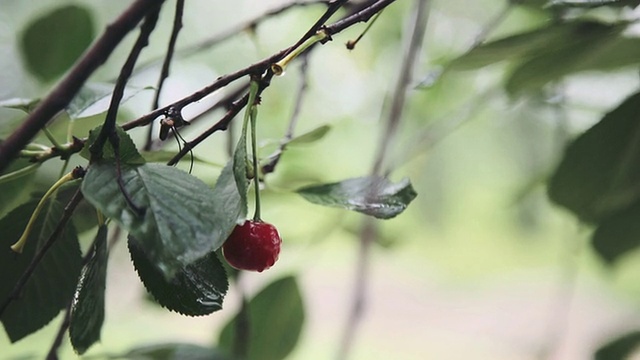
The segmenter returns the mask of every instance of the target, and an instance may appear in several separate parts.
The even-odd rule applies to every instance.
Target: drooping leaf
[[[64,5],[35,19],[27,25],[22,34],[20,44],[25,63],[30,72],[43,81],[50,81],[61,75],[68,70],[90,44],[94,35],[94,25],[90,10],[76,5]]]
[[[640,207],[640,203],[639,203],[626,210],[619,212],[600,222],[597,228],[593,234],[592,243],[595,250],[604,260],[611,264],[627,253],[640,247]]]
[[[296,279],[292,275],[275,281],[267,286],[248,302],[248,332],[249,336],[246,360],[281,360],[287,357],[295,347],[303,327],[305,314],[303,302]],[[220,335],[219,346],[230,354],[233,348],[235,332],[238,321],[237,316],[224,327]]]
[[[229,358],[222,355],[218,350],[193,344],[183,343],[170,343],[166,344],[157,344],[138,347],[118,357],[119,359],[138,360],[224,360]]]
[[[107,111],[109,107],[115,84],[101,83],[88,83],[83,86],[66,108],[67,113],[72,120],[94,116]],[[123,97],[121,103],[125,102],[142,91],[149,89],[151,87],[139,88],[140,87],[127,86],[124,91]]]
[[[312,143],[317,141],[321,139],[330,131],[331,127],[330,125],[323,125],[303,134],[295,137],[286,144],[295,146],[296,145],[300,145]]]
[[[121,162],[124,163],[134,165],[144,164],[145,162],[144,158],[140,155],[131,137],[120,127],[116,125],[116,130],[119,140],[119,149]],[[99,135],[103,125],[101,125],[90,131],[88,140],[80,153],[81,156],[87,159],[91,159],[90,147],[96,140]],[[107,140],[104,145],[103,150],[103,159],[110,160],[116,159],[111,143]]]
[[[613,340],[598,349],[594,356],[595,360],[617,360],[630,359],[629,356],[637,349],[640,344],[640,331],[634,331]]]
[[[152,151],[144,151],[140,154],[145,160],[147,162],[167,163],[168,162],[175,157],[176,153],[175,151],[161,150],[154,150]],[[203,157],[193,154],[194,163],[220,168],[223,168],[224,165],[209,160]]]
[[[215,203],[214,205],[218,219],[217,225],[221,228],[227,229],[226,234],[222,242],[229,236],[236,224],[242,224],[245,220],[247,211],[246,194],[242,196],[239,191],[233,171],[233,158],[224,167],[213,189]],[[248,179],[244,178],[245,183],[244,188],[248,188]]]
[[[246,148],[247,145],[246,126],[243,126],[242,132],[237,144],[232,158],[233,174],[237,188],[236,192],[240,197],[240,207],[241,215],[244,219],[248,211],[247,208],[247,194],[249,182],[248,179],[247,153]],[[255,168],[254,172],[258,170]]]
[[[82,264],[82,258],[75,230],[69,223],[60,236],[48,250],[24,287],[19,297],[11,302],[0,317],[2,323],[11,341],[15,342],[38,330],[51,321],[72,299]],[[14,288],[18,280],[28,267],[36,253],[48,239],[61,219],[63,206],[55,200],[49,200],[38,218],[21,255],[15,253],[9,248],[21,235],[38,201],[34,200],[15,209],[0,220],[1,237],[0,242],[0,303],[4,303]]]
[[[335,183],[310,186],[299,189],[296,191],[307,200],[315,204],[334,207],[338,207],[359,212],[382,219],[392,218],[404,211],[409,204],[417,195],[409,180],[405,179],[395,184],[384,178],[370,176],[350,179]]]
[[[223,300],[228,288],[228,281],[224,268],[214,252],[211,252],[198,260],[178,269],[171,280],[167,280],[161,271],[148,256],[136,239],[130,237],[128,243],[132,260],[140,278],[147,289],[159,304],[168,309],[189,316],[197,316],[206,315],[221,309]]]
[[[0,107],[7,108],[15,109],[24,111],[26,113],[30,113],[37,105],[40,101],[40,99],[13,98],[7,99],[0,101]]]
[[[640,93],[635,93],[615,109],[604,116],[602,120],[573,141],[566,150],[562,160],[549,182],[548,193],[551,200],[571,211],[584,221],[596,222],[626,208],[640,199],[640,125],[637,120],[637,115],[640,111]]]
[[[71,343],[75,351],[79,354],[83,354],[91,345],[100,340],[100,336],[105,314],[105,293],[108,255],[107,248],[107,226],[104,225],[99,227],[95,240],[93,248],[89,250],[92,254],[88,262],[82,269],[72,304],[70,320],[69,333]]]
[[[145,213],[142,217],[130,208],[118,185],[115,165],[107,162],[98,162],[90,166],[82,184],[82,191],[87,200],[107,216],[115,220],[134,237],[150,261],[158,267],[166,280],[170,281],[177,272],[204,256],[219,248],[231,232],[238,218],[237,213],[227,209],[225,205],[237,206],[232,199],[232,193],[221,197],[200,180],[179,169],[157,164],[146,164],[134,167],[122,164],[122,178],[126,191],[135,205],[144,209]]]

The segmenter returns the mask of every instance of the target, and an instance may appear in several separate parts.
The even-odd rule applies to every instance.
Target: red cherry
[[[275,227],[271,224],[260,221],[247,220],[242,226],[237,225],[229,237],[223,245],[223,254],[228,263],[236,269],[262,272],[272,266],[278,258],[282,241]]]

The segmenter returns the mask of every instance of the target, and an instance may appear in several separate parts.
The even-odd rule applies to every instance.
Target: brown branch
[[[394,138],[401,120],[407,93],[412,78],[414,65],[423,42],[426,28],[429,6],[429,0],[416,0],[415,14],[407,50],[401,66],[396,86],[394,90],[392,104],[386,120],[386,127],[383,132],[372,170],[372,175],[377,176],[381,175],[385,157]],[[358,258],[357,258],[352,302],[338,353],[337,359],[346,359],[350,353],[359,324],[365,311],[367,290],[370,276],[370,259],[371,247],[378,235],[377,221],[368,217],[364,219],[360,235]],[[386,2],[382,0],[374,5]]]
[[[79,188],[65,207],[61,218],[53,232],[42,246],[37,252],[30,263],[16,283],[12,291],[0,306],[0,316],[1,316],[13,300],[17,299],[22,290],[47,252],[59,237],[70,219],[73,212],[79,203],[84,198]]]
[[[159,108],[159,100],[163,87],[165,81],[168,77],[171,63],[175,50],[175,46],[179,32],[183,26],[182,20],[185,0],[177,0],[176,5],[173,26],[166,54],[163,62],[154,97],[152,104],[152,110]],[[148,129],[146,142],[144,148],[145,152],[151,150],[152,146],[153,123],[150,123]]]
[[[162,0],[137,0],[110,25],[106,29],[102,35],[75,65],[65,78],[44,98],[36,108],[25,120],[21,126],[4,141],[0,145],[0,172],[5,169],[8,165],[26,145],[47,123],[53,117],[68,104],[93,72],[104,63],[126,34],[130,32],[148,12],[149,7],[162,2]]]

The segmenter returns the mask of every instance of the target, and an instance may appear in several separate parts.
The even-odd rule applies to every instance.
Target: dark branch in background
[[[390,145],[394,139],[402,116],[406,98],[413,75],[413,69],[418,55],[422,47],[427,22],[429,6],[428,0],[416,0],[415,16],[410,35],[411,37],[400,70],[397,83],[394,90],[392,104],[386,120],[386,127],[383,131],[377,153],[372,170],[372,176],[382,176],[384,161]],[[367,216],[363,221],[359,242],[359,249],[354,282],[353,298],[337,357],[339,359],[346,359],[352,347],[358,326],[363,316],[370,273],[370,257],[371,247],[378,235],[378,222]],[[388,174],[389,170],[385,170],[384,177]]]
[[[147,125],[158,117],[170,111],[179,113],[186,106],[201,99],[215,91],[245,76],[255,74],[263,74],[267,72],[264,76],[261,84],[260,93],[267,87],[273,74],[269,67],[296,48],[291,46],[245,68],[220,77],[213,83],[190,95],[164,107],[158,109],[123,125],[124,130]],[[366,21],[396,0],[380,0],[372,5],[329,26],[324,27],[317,22],[306,34],[312,34],[323,28],[330,34],[336,34],[354,24]],[[185,144],[184,148],[167,164],[174,165],[197,145],[216,131],[224,130],[233,118],[246,104],[248,97],[246,96],[236,101],[224,117],[208,130],[192,141]],[[331,8],[326,11],[335,11],[335,9]],[[306,35],[301,40],[307,40]]]
[[[137,0],[110,25],[102,35],[75,65],[65,78],[45,97],[31,114],[24,120],[23,124],[4,141],[0,145],[0,172],[5,169],[8,165],[26,145],[46,124],[49,120],[66,107],[89,77],[100,65],[104,63],[119,43],[140,21],[147,13],[149,8],[160,2],[157,0]]]
[[[62,233],[71,217],[72,213],[83,198],[82,192],[78,189],[65,207],[62,216],[55,229],[43,245],[37,252],[25,271],[19,279],[11,292],[0,306],[0,318],[4,312],[13,300],[17,299],[23,288],[32,275],[44,256],[51,247],[58,239]]]
[[[163,87],[165,81],[168,77],[171,63],[175,50],[175,46],[179,32],[183,26],[182,20],[184,8],[184,0],[177,0],[172,31],[167,50],[163,63],[152,105],[152,110],[159,108],[159,100]],[[152,144],[152,136],[154,128],[153,123],[149,124],[146,142],[144,148],[145,152],[151,150]]]
[[[306,52],[301,56],[302,60],[300,67],[300,82],[294,105],[294,108],[292,113],[287,131],[278,148],[273,154],[268,157],[268,162],[262,166],[262,173],[267,174],[273,172],[279,161],[284,150],[285,150],[288,143],[292,139],[299,117],[304,97],[305,97],[308,86],[308,70],[309,52]]]
[[[119,153],[119,139],[116,130],[117,113],[123,96],[126,85],[133,71],[136,62],[143,48],[147,46],[149,37],[156,25],[161,7],[162,2],[158,2],[157,5],[151,8],[142,25],[139,36],[122,68],[114,89],[110,104],[100,133],[93,144],[90,146],[91,158],[91,162],[98,160],[102,157],[103,147],[106,140],[109,140],[114,152],[118,185],[129,207],[133,210],[140,216],[144,215],[144,209],[135,204],[126,190],[121,172],[121,165]]]

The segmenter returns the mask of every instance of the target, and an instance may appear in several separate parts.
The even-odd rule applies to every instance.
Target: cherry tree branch
[[[410,35],[410,40],[400,70],[397,83],[394,90],[392,104],[386,120],[386,128],[382,133],[379,147],[372,169],[372,175],[379,176],[383,174],[383,166],[391,143],[394,139],[401,120],[409,86],[413,76],[413,69],[418,55],[422,47],[428,16],[429,4],[428,0],[416,0],[415,15]],[[360,233],[358,258],[357,258],[352,301],[340,346],[338,350],[338,359],[347,359],[353,345],[357,329],[366,308],[367,291],[370,280],[370,259],[371,247],[378,235],[378,222],[367,216],[363,221]],[[385,177],[389,170],[384,172]]]
[[[152,103],[152,110],[159,108],[159,100],[163,87],[165,81],[168,77],[171,63],[175,50],[175,45],[180,31],[183,26],[182,20],[184,9],[184,4],[185,0],[177,0],[176,5],[173,26],[166,54],[162,66],[156,89]],[[147,151],[151,150],[152,145],[153,123],[151,123],[148,129],[146,142],[144,148]]]
[[[122,40],[141,20],[149,11],[151,7],[161,3],[165,0],[137,0],[110,25],[106,29],[101,36],[74,66],[63,80],[48,94],[25,120],[19,128],[0,144],[0,172],[6,168],[12,160],[16,158],[19,151],[25,147],[47,123],[53,117],[67,106],[89,77],[98,67],[106,61],[115,48]]]

